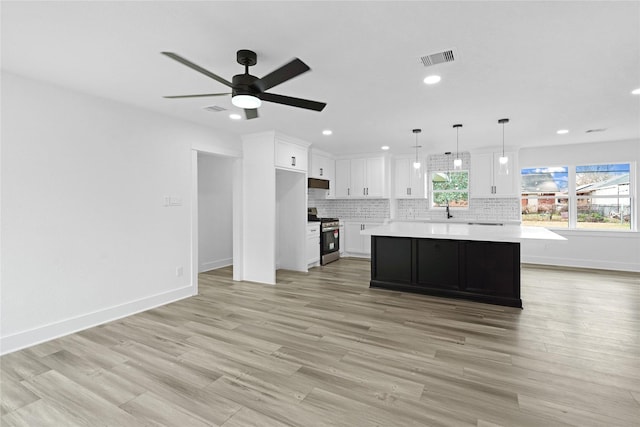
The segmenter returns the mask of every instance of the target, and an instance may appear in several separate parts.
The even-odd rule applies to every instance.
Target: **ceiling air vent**
[[[209,106],[203,107],[204,110],[211,112],[219,112],[226,111],[227,109],[216,105],[213,105]]]
[[[442,63],[449,62],[454,62],[456,54],[454,56],[454,51],[453,49],[447,50],[423,56],[420,59],[424,66],[426,67]]]

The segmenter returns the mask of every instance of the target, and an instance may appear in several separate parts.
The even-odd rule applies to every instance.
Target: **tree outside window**
[[[443,207],[448,205],[452,208],[461,207],[468,207],[469,194],[468,190],[469,180],[469,176],[468,171],[460,171],[446,172],[431,172],[431,185],[432,207]]]

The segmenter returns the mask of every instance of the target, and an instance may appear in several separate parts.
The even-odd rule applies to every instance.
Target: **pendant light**
[[[418,134],[421,133],[421,129],[413,129],[412,132],[416,135],[415,142],[415,161],[413,162],[413,166],[417,173],[419,174],[421,166],[421,162],[419,161],[418,154],[418,149],[422,147],[418,144]]]
[[[503,130],[502,141],[502,155],[499,159],[499,168],[498,173],[501,175],[509,175],[509,166],[508,161],[509,161],[508,157],[504,154],[504,125],[509,122],[509,118],[498,119],[498,123],[502,125]]]
[[[458,147],[459,149],[459,129],[464,125],[460,124],[454,124],[453,126],[456,130],[456,158],[455,158],[453,163],[454,167],[454,170],[461,170],[462,168],[462,160],[459,154]]]

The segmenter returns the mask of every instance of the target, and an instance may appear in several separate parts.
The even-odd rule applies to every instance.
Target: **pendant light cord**
[[[503,138],[502,144],[503,142],[502,147],[502,157],[504,157],[504,138],[505,128],[505,124],[504,122],[502,123],[503,127],[503,136],[502,140]]]

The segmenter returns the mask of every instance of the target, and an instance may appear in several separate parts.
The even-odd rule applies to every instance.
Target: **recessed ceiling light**
[[[428,85],[434,84],[440,82],[441,78],[440,76],[436,75],[431,75],[424,78],[426,79],[423,80],[425,84],[430,84]]]
[[[229,115],[230,118],[234,120],[239,120],[241,119],[241,115],[239,114],[233,113]]]
[[[633,90],[631,93],[635,95],[640,95],[640,88],[636,88],[638,89]]]
[[[565,134],[569,133],[569,130],[565,129],[560,129],[562,130],[558,130],[557,133],[558,134],[562,135]]]
[[[385,145],[386,146],[382,146],[381,149],[384,150],[385,150],[385,151],[390,149],[390,147]]]
[[[324,130],[322,132],[323,135],[332,135],[332,131],[328,129]]]

